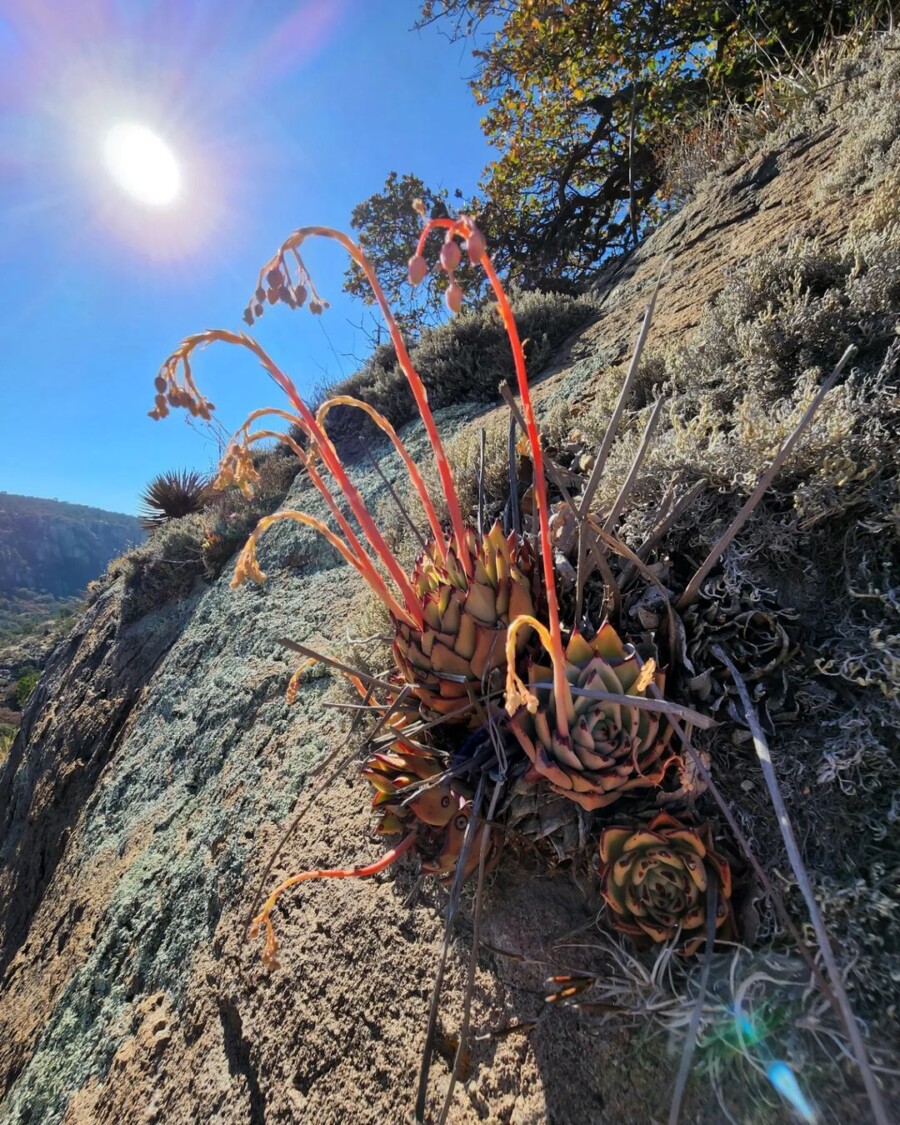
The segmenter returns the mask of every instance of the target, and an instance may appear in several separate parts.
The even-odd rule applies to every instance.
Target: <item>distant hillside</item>
[[[144,536],[135,517],[76,504],[0,492],[0,598],[14,598],[23,592],[35,592],[65,598],[80,593],[87,583],[101,574],[109,561],[129,545],[141,541]]]

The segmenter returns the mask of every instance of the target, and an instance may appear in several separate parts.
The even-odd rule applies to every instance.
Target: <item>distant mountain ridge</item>
[[[91,507],[54,500],[0,492],[0,597],[11,598],[20,590],[34,591],[60,597],[68,597],[80,593],[89,581],[101,574],[110,560],[144,538],[136,517]]]

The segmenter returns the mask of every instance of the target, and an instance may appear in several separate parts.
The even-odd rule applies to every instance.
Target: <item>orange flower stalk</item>
[[[174,406],[185,406],[194,413],[208,416],[211,405],[199,393],[191,375],[190,358],[196,348],[218,341],[245,347],[256,355],[264,368],[285,393],[296,411],[296,415],[288,415],[302,430],[334,479],[377,556],[396,584],[402,597],[402,607],[390,593],[387,602],[390,611],[400,619],[421,627],[423,616],[414,591],[405,573],[388,546],[358,491],[350,479],[333,444],[288,376],[282,372],[259,344],[248,336],[223,330],[214,330],[188,337],[164,363],[157,378],[157,388],[162,387],[153,416],[160,417],[159,398]],[[383,601],[386,590],[372,560],[351,531],[348,544],[337,547]],[[237,568],[236,582],[248,576],[260,581],[263,577],[255,561],[255,548],[261,529],[257,528],[245,547]],[[230,465],[247,463],[246,446],[232,447],[226,452],[219,484],[230,483]],[[326,500],[330,511],[335,512],[337,505],[328,487],[316,472],[310,478]],[[282,512],[279,518],[300,518],[300,522],[308,523],[314,518],[298,513],[289,516]],[[347,535],[349,527],[341,516],[343,534]],[[319,520],[309,524],[318,528]]]
[[[454,236],[462,237],[472,263],[482,267],[496,296],[501,317],[510,342],[534,468],[534,480],[549,626],[545,642],[551,656],[560,738],[567,739],[569,734],[568,724],[574,719],[574,707],[566,675],[566,663],[555,582],[554,559],[549,523],[549,510],[541,444],[531,399],[524,354],[511,306],[498,276],[487,254],[484,237],[469,216],[462,216],[458,219],[433,219],[427,222],[420,236],[415,257],[410,262],[410,278],[424,277],[420,263],[424,261],[422,254],[428,234],[434,229],[443,228],[447,233],[441,261],[452,282],[447,295],[448,307],[457,312],[461,295],[452,275],[460,257]],[[511,621],[507,645],[507,709],[512,716],[525,703],[529,708],[536,707],[536,700],[518,690],[514,662],[509,663],[509,653],[515,651],[517,631],[527,625],[534,627],[537,623],[532,617],[517,624]]]
[[[262,957],[265,964],[271,967],[278,967],[277,956],[278,943],[270,917],[271,912],[282,893],[300,883],[314,879],[329,878],[353,878],[370,877],[384,871],[403,855],[410,851],[416,843],[416,832],[411,832],[396,846],[379,859],[370,864],[341,869],[314,869],[293,876],[284,881],[269,895],[260,912],[252,921],[249,933],[251,938],[257,938],[261,925],[265,930],[266,940]]]
[[[447,501],[456,549],[467,575],[471,575],[471,561],[465,558],[465,529],[451,470],[428,401],[427,391],[411,360],[401,332],[373,268],[359,246],[344,233],[328,227],[310,226],[296,230],[283,244],[276,255],[260,270],[259,287],[264,278],[274,280],[273,275],[286,271],[285,254],[293,253],[303,276],[308,280],[309,276],[299,254],[299,248],[308,237],[323,237],[337,241],[357,264],[366,276],[383,316],[400,365],[408,381],[434,453],[441,482]],[[444,535],[435,537],[445,559],[448,547]],[[284,285],[279,289],[274,289],[274,293],[286,293],[290,290]],[[258,305],[258,316],[263,306]]]
[[[321,311],[322,305],[298,252],[307,237],[327,237],[342,245],[369,278],[429,437],[450,514],[451,534],[446,535],[420,471],[391,424],[369,404],[345,395],[329,400],[314,415],[291,381],[250,336],[220,330],[189,337],[162,367],[156,383],[158,395],[153,417],[162,417],[170,406],[182,406],[207,419],[213,407],[199,393],[189,367],[195,348],[217,340],[237,344],[253,352],[290,401],[293,411],[256,410],[233,438],[224,457],[218,484],[251,489],[255,475],[249,446],[268,436],[287,442],[299,458],[337,525],[338,533],[307,512],[285,511],[263,519],[249,538],[236,567],[234,585],[246,579],[265,580],[256,558],[258,539],[274,523],[288,518],[317,530],[355,568],[387,608],[396,628],[394,654],[398,670],[424,708],[459,722],[479,722],[476,697],[482,695],[491,673],[503,671],[508,656],[503,634],[516,617],[534,613],[531,553],[514,537],[504,537],[499,530],[474,532],[465,526],[449,464],[429,406],[426,388],[414,367],[374,271],[357,245],[342,233],[322,226],[296,230],[261,272],[254,309],[244,312],[248,323],[263,312],[262,300],[299,306],[312,291],[311,310]],[[412,576],[408,576],[392,553],[343,466],[325,428],[327,414],[335,405],[352,406],[364,411],[394,444],[423,507],[432,534]],[[509,305],[484,251],[484,239],[467,217],[454,224],[454,233],[465,236],[470,251],[490,273],[506,311],[507,327],[521,380],[525,380],[524,359]],[[309,450],[267,428],[251,431],[251,425],[266,414],[295,423],[308,440]],[[441,259],[451,275],[462,254],[450,235]],[[292,253],[301,272],[298,285],[292,289],[285,260]],[[552,591],[551,634],[559,635],[558,611]],[[356,534],[338,500],[344,499],[363,534]],[[527,631],[519,628],[514,650],[521,653],[527,641]],[[337,489],[318,470],[319,460]],[[552,560],[545,560],[545,574],[552,574]],[[385,583],[385,570],[397,591]],[[534,441],[538,435],[530,412]]]

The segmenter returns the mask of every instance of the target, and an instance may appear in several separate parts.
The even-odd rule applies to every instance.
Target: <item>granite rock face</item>
[[[229,590],[227,573],[208,589],[126,626],[121,623],[117,588],[107,590],[50,660],[0,778],[0,1120],[8,1125],[136,1125],[147,1122],[402,1121],[410,1111],[436,958],[442,939],[445,892],[404,872],[371,881],[311,882],[286,899],[278,915],[282,969],[267,973],[244,931],[259,890],[296,869],[370,861],[383,847],[367,835],[369,792],[354,766],[349,712],[328,706],[344,697],[330,676],[311,677],[290,710],[283,699],[292,659],[278,641],[284,636],[347,656],[359,637],[365,593],[329,552],[299,572],[288,562],[305,531],[282,527],[260,552],[267,585]],[[853,215],[845,200],[813,202],[813,183],[837,152],[841,132],[831,123],[801,144],[792,142],[725,175],[600,281],[603,314],[568,343],[536,391],[540,403],[588,398],[600,364],[627,360],[646,299],[668,261],[653,334],[661,344],[687,339],[732,264],[765,245],[782,243],[795,231],[838,239]],[[510,1035],[476,1043],[470,1079],[458,1088],[449,1120],[580,1123],[662,1119],[669,1091],[647,1085],[637,1117],[634,1102],[640,1071],[627,1031],[559,1015],[543,1020],[531,1036]],[[479,958],[474,1001],[479,1029],[501,1028],[537,1014],[545,970],[537,963],[554,941],[588,923],[598,908],[596,887],[569,877],[551,878],[506,861],[488,889],[483,937],[497,952]],[[458,1026],[470,931],[466,909],[451,951],[441,1022],[448,1035]],[[309,803],[311,771],[335,752],[328,785]],[[300,821],[270,873],[266,863],[294,813]],[[435,1058],[433,1109],[441,1104],[449,1067]],[[476,412],[455,410],[438,419],[447,433],[471,420]],[[360,470],[360,487],[371,497],[383,486]],[[419,431],[410,440],[416,457],[428,456]]]

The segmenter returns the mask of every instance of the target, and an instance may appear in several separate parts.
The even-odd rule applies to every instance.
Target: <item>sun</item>
[[[103,139],[103,154],[106,168],[120,187],[137,201],[149,206],[162,207],[173,203],[181,191],[181,171],[175,154],[162,138],[145,126],[135,123],[119,123],[110,128]]]

